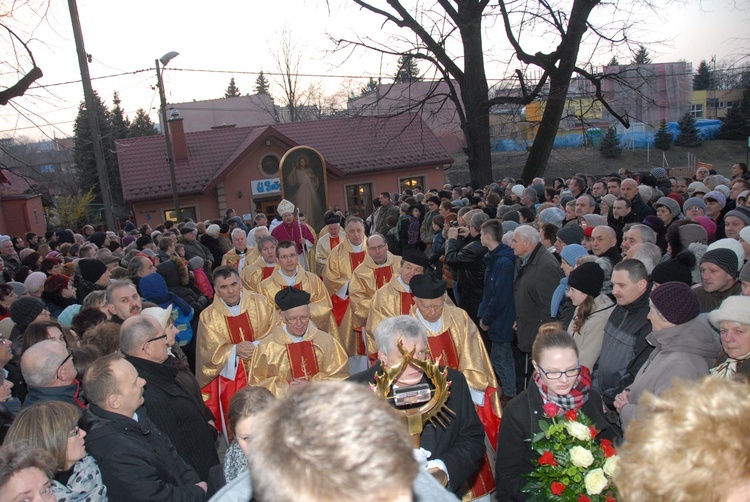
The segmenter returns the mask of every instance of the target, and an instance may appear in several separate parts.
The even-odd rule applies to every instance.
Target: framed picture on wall
[[[307,146],[299,146],[288,150],[281,160],[281,183],[282,197],[293,203],[297,209],[305,215],[308,224],[318,231],[324,226],[323,217],[327,207],[327,175],[323,156],[316,150]]]

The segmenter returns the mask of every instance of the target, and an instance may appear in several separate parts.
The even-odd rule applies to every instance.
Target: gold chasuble
[[[434,361],[440,358],[440,363],[462,372],[468,383],[477,412],[485,430],[489,446],[477,472],[469,480],[471,491],[464,496],[462,500],[471,500],[485,495],[494,489],[494,464],[501,413],[501,408],[497,391],[498,386],[491,362],[476,326],[464,310],[446,303],[441,319],[442,323],[438,331],[433,331],[424,324],[428,334],[428,356]],[[421,322],[415,305],[411,310],[410,314]]]
[[[398,279],[398,275],[395,273],[391,280],[382,287],[376,291],[372,298],[370,308],[365,326],[365,337],[367,353],[371,356],[377,354],[377,347],[374,337],[374,332],[377,327],[384,319],[401,315],[409,315],[411,309],[414,304],[414,298],[412,293],[406,291],[401,283]]]
[[[388,251],[386,261],[382,266],[377,266],[368,254],[365,259],[354,271],[349,286],[350,303],[341,327],[351,324],[352,328],[348,334],[341,333],[342,339],[346,340],[345,348],[350,356],[355,355],[368,355],[364,340],[363,333],[375,293],[397,275],[397,265],[393,255]],[[348,317],[352,318],[349,322]]]
[[[311,319],[317,328],[338,340],[339,336],[339,330],[333,316],[331,301],[322,282],[318,276],[310,272],[305,271],[302,267],[298,265],[294,286],[310,294]],[[270,300],[275,307],[274,298],[277,293],[288,286],[281,274],[280,269],[276,269],[269,278],[262,281],[258,287],[258,292]]]
[[[245,258],[243,265],[242,270],[239,269],[239,265],[242,258],[234,248],[225,254],[222,258],[221,266],[228,265],[233,267],[238,270],[240,277],[242,277],[243,271],[260,257],[260,254],[257,247],[248,247],[244,258]]]
[[[234,345],[242,341],[254,341],[261,340],[269,334],[273,327],[280,322],[279,316],[271,302],[266,297],[243,290],[241,302],[241,312],[239,316],[233,316],[217,294],[214,298],[213,303],[201,313],[197,336],[198,345],[196,355],[197,380],[200,386],[204,387],[217,377],[225,365]]]
[[[266,279],[271,276],[271,275],[277,267],[277,265],[266,266],[265,262],[263,261],[262,257],[259,257],[247,266],[246,265],[241,273],[241,280],[243,287],[257,293],[261,281]]]
[[[322,276],[324,272],[331,250],[341,243],[343,231],[340,231],[339,235],[335,238],[331,237],[329,233],[325,233],[324,235],[320,236],[316,248],[315,258],[316,266],[315,270],[318,276]],[[327,226],[325,228],[327,232]]]
[[[332,337],[310,325],[301,341],[293,340],[282,325],[275,327],[269,336],[264,339],[256,349],[249,374],[248,385],[265,387],[278,398],[284,396],[288,390],[290,383],[296,380],[310,381],[327,380],[343,380],[349,376],[347,356],[340,344]]]
[[[341,332],[345,334],[352,330],[351,317],[347,319],[349,325],[343,325],[344,316],[349,305],[348,291],[343,291],[352,277],[353,271],[365,260],[367,240],[363,240],[360,253],[355,251],[348,239],[343,238],[340,244],[331,250],[323,277],[324,283],[332,302],[335,318]]]

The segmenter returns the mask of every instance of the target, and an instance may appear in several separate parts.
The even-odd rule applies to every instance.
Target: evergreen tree
[[[616,56],[613,55],[611,59],[608,64],[608,66],[619,66],[620,64]]]
[[[130,127],[130,121],[124,114],[124,112],[120,106],[121,101],[119,97],[119,93],[115,90],[113,98],[113,102],[114,106],[111,112],[110,117],[111,129],[114,139],[120,139],[128,136],[128,132]]]
[[[372,92],[376,91],[378,87],[378,83],[377,80],[370,76],[369,80],[366,85],[362,86],[360,90],[360,96],[363,96]]]
[[[676,146],[696,147],[700,146],[702,142],[695,124],[696,121],[689,111],[678,122],[678,124],[680,131],[674,142]]]
[[[269,88],[270,84],[268,80],[265,76],[263,70],[261,70],[255,82],[255,90],[256,94],[269,94]]]
[[[234,77],[232,77],[226,90],[224,96],[226,98],[234,97],[238,97],[242,95],[239,89],[235,84],[235,80]]]
[[[606,158],[616,158],[620,156],[622,152],[619,139],[617,136],[615,128],[610,128],[602,139],[600,146],[600,154]]]
[[[102,202],[101,189],[95,162],[93,142],[84,101],[79,106],[79,111],[74,123],[74,155],[75,167],[81,189],[86,192],[92,188],[97,202]],[[95,91],[94,93],[96,112],[101,138],[101,142],[104,153],[107,175],[109,180],[113,204],[117,207],[122,206],[122,192],[118,166],[116,157],[112,126],[112,115]]]
[[[135,116],[130,125],[128,133],[128,137],[134,137],[149,136],[158,134],[154,123],[144,109],[140,108],[137,111]]]
[[[408,83],[421,80],[421,76],[419,74],[419,69],[416,60],[410,55],[402,55],[398,61],[398,70],[394,78],[394,83]]]
[[[652,63],[652,60],[646,48],[642,45],[640,45],[638,51],[634,55],[634,59],[632,64],[637,65],[647,65]]]
[[[723,120],[721,128],[718,135],[718,139],[737,140],[743,140],[750,136],[750,123],[743,112],[741,104],[738,106],[734,106],[728,110],[726,116]]]
[[[654,140],[654,147],[660,150],[665,151],[670,149],[672,142],[672,134],[668,130],[666,121],[664,120],[660,121],[660,126],[655,135]]]
[[[693,77],[693,90],[705,90],[709,89],[712,75],[710,74],[712,73],[708,64],[704,59],[700,63],[696,73]]]

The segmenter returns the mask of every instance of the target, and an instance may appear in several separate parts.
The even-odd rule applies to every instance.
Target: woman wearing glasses
[[[108,500],[106,486],[102,483],[101,473],[95,460],[86,454],[85,443],[86,432],[76,426],[81,413],[73,405],[55,401],[46,401],[22,410],[17,416],[6,437],[4,445],[24,444],[30,447],[42,449],[52,455],[54,462],[54,478],[52,482],[52,488],[58,500],[85,500],[93,502]]]
[[[522,475],[532,472],[536,459],[529,440],[540,431],[539,421],[545,419],[545,405],[554,404],[559,416],[570,410],[580,410],[590,418],[600,432],[599,438],[606,438],[614,441],[620,439],[602,413],[603,406],[600,395],[591,388],[591,377],[587,368],[579,363],[577,346],[572,336],[563,330],[559,324],[549,323],[541,326],[533,345],[531,357],[535,372],[527,389],[508,402],[504,411],[499,432],[495,476],[498,501],[525,501],[530,495],[520,491],[527,481]]]

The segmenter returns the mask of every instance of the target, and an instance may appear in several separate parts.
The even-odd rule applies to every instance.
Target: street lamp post
[[[167,53],[159,59],[155,60],[158,87],[160,96],[160,111],[167,152],[167,157],[170,173],[171,184],[176,218],[178,223],[182,220],[182,214],[179,201],[179,196],[176,181],[173,151],[167,119],[165,94],[162,76],[162,71],[160,71],[160,63],[164,67],[175,57],[180,54],[174,51]]]

